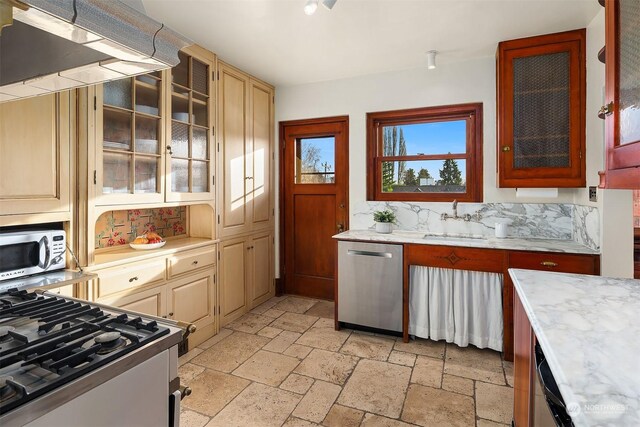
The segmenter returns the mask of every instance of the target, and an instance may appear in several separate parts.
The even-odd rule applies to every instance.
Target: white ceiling
[[[586,27],[601,9],[596,0],[339,0],[331,11],[320,6],[313,16],[303,14],[304,0],[142,0],[149,15],[219,55],[222,59],[277,86],[285,86],[421,67],[426,65],[426,51],[433,49],[438,51],[438,64],[494,55],[498,41],[528,36]]]

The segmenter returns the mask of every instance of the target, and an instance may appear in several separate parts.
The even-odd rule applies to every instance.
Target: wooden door
[[[220,326],[223,326],[239,317],[246,312],[246,302],[247,270],[246,255],[247,249],[246,238],[239,238],[226,241],[220,243],[220,262],[219,266],[220,278],[220,299],[221,311]]]
[[[273,206],[271,204],[271,180],[273,175],[271,171],[273,151],[273,134],[274,130],[273,119],[274,93],[271,87],[258,81],[251,79],[250,84],[250,93],[247,152],[250,168],[250,178],[247,182],[247,200],[252,230],[268,228],[272,225]]]
[[[250,243],[248,252],[249,256],[249,267],[250,271],[249,286],[249,309],[254,308],[274,295],[273,264],[272,250],[273,246],[273,238],[269,231],[254,236]]]
[[[67,221],[71,219],[70,185],[70,162],[72,158],[71,152],[75,115],[75,96],[68,91],[16,101],[7,102],[0,104],[0,215],[12,215],[45,213],[59,221]],[[0,224],[6,225],[3,219]]]
[[[283,152],[280,172],[282,193],[281,202],[282,270],[284,274],[284,291],[288,293],[332,300],[334,295],[336,248],[332,235],[348,228],[348,117],[333,117],[329,118],[283,122],[279,125]]]
[[[247,130],[249,78],[245,74],[226,64],[219,62],[219,110],[218,125],[219,177],[222,181],[222,190],[219,195],[220,214],[218,220],[220,227],[220,236],[224,237],[249,231],[246,197],[250,175],[248,169],[250,165],[246,148]]]

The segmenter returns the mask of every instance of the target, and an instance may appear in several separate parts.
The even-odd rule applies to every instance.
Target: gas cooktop
[[[5,413],[112,361],[170,332],[169,328],[159,325],[155,321],[94,306],[88,303],[57,296],[31,293],[24,290],[12,289],[0,292],[0,414]]]

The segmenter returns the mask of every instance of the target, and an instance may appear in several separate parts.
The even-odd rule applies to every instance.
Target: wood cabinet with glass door
[[[179,52],[180,63],[169,71],[166,85],[167,91],[170,95],[166,125],[166,200],[171,202],[190,201],[209,201],[214,199],[214,184],[213,179],[215,166],[213,152],[216,84],[212,81],[217,59],[214,54],[196,46],[192,46]]]
[[[147,203],[156,203],[164,201],[162,176],[164,169],[162,146],[163,91],[163,72],[154,72],[132,78],[126,78],[105,83],[96,89],[96,126],[97,138],[96,161],[96,205],[109,205]]]
[[[640,59],[640,3],[636,0],[605,0],[605,41],[606,45],[605,56],[606,75],[605,80],[605,103],[600,112],[600,117],[605,119],[606,170],[600,173],[600,188],[640,189],[640,69],[637,64]]]
[[[498,187],[582,187],[586,184],[585,161],[585,108],[586,90],[585,29],[500,42],[497,53],[497,139]]]

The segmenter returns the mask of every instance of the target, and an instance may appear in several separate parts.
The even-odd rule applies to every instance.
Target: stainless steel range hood
[[[0,102],[18,99],[107,81],[175,66],[179,62],[178,51],[193,42],[118,0],[21,0],[23,7],[13,9],[13,24],[3,28],[0,34]]]

